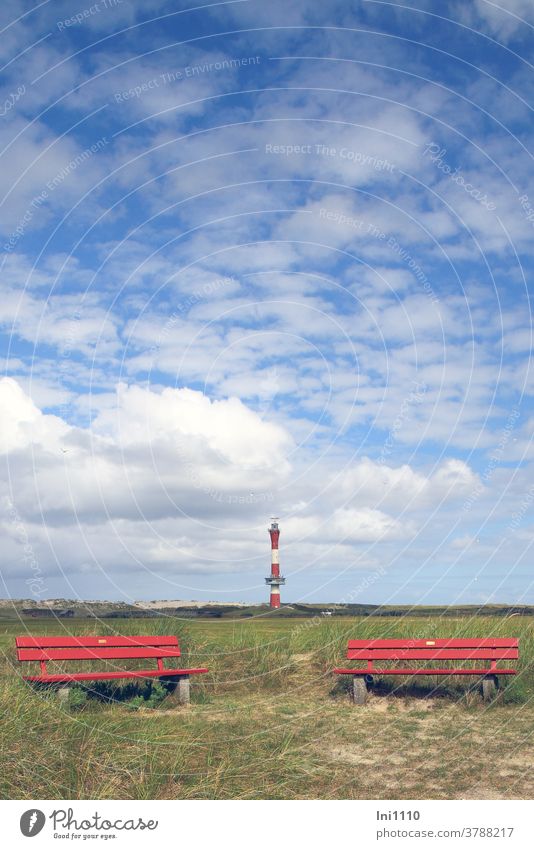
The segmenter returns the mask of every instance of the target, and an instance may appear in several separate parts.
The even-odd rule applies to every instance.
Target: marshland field
[[[404,615],[395,617],[311,616],[284,618],[266,614],[249,618],[199,618],[188,621],[170,616],[127,620],[6,618],[0,621],[1,673],[1,796],[5,799],[370,799],[533,799],[534,791],[534,616]],[[35,690],[21,681],[22,667],[15,658],[16,634],[59,634],[64,629],[72,634],[165,633],[180,635],[186,666],[209,666],[209,674],[192,677],[190,706],[170,708],[161,685],[118,683],[73,689],[66,705],[52,692]],[[349,698],[348,681],[332,674],[332,667],[343,662],[347,638],[396,637],[424,638],[462,636],[514,636],[521,642],[517,676],[504,679],[496,701],[488,705],[482,702],[477,677],[387,678],[377,682],[365,707],[354,707]]]

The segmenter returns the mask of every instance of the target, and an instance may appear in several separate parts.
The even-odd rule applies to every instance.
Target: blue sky
[[[4,3],[1,22],[0,177],[2,379],[0,385],[2,572],[6,596],[135,599],[178,598],[266,601],[270,554],[267,528],[272,514],[280,516],[283,600],[421,603],[534,602],[530,565],[534,528],[530,301],[534,215],[532,179],[533,6],[528,0],[456,2],[425,2],[226,2],[203,5],[103,0],[96,3]]]

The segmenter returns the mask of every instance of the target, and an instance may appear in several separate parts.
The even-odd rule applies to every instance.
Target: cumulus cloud
[[[374,542],[385,539],[405,539],[416,530],[413,523],[402,523],[380,510],[369,508],[357,509],[342,507],[335,510],[327,517],[319,515],[310,515],[305,518],[295,518],[287,521],[287,532],[300,541],[306,542],[313,541],[321,544],[325,542],[336,545],[342,545],[346,543],[357,543]]]
[[[235,397],[213,402],[201,392],[186,388],[180,389],[165,388],[159,393],[139,387],[121,384],[117,390],[117,410],[104,410],[95,418],[93,426],[96,433],[112,436],[118,444],[125,446],[150,444],[162,440],[172,445],[175,437],[183,442],[187,438],[204,440],[208,450],[219,456],[222,461],[241,469],[271,468],[275,456],[284,468],[284,456],[291,448],[292,442],[288,434],[279,426],[262,419]]]
[[[4,454],[20,450],[29,450],[33,447],[49,450],[57,450],[62,440],[70,429],[68,425],[58,417],[43,414],[13,378],[0,378],[0,453]]]
[[[33,482],[39,494],[39,508],[47,513],[51,519],[74,522],[93,513],[116,516],[147,513],[151,518],[166,514],[174,509],[187,513],[189,497],[213,494],[249,493],[251,486],[262,489],[286,477],[291,465],[283,455],[292,447],[292,440],[282,427],[264,420],[236,398],[212,401],[198,390],[166,388],[159,392],[134,386],[119,385],[114,407],[106,406],[96,415],[91,430],[69,426],[57,416],[42,413],[13,379],[5,378],[0,381],[1,414],[0,451],[10,455],[10,462],[25,483],[20,494],[24,503]],[[32,514],[38,512],[36,502]]]

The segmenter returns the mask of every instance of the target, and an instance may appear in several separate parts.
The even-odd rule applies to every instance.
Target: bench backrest
[[[130,636],[116,635],[114,636],[28,636],[16,638],[17,656],[19,661],[38,661],[42,664],[48,661],[83,660],[91,661],[100,660],[142,659],[155,658],[159,662],[166,658],[179,657],[181,653],[177,636]]]
[[[375,660],[379,659],[398,660],[450,660],[481,659],[488,660],[519,659],[518,638],[457,638],[453,639],[394,639],[348,640],[347,659]]]

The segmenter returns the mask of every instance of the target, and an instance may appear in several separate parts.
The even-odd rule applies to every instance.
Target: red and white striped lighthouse
[[[271,540],[271,575],[265,579],[267,584],[270,585],[270,607],[277,610],[280,606],[280,585],[285,585],[285,578],[280,575],[279,554],[279,538],[280,532],[278,524],[278,518],[274,517],[271,521],[269,532]]]

